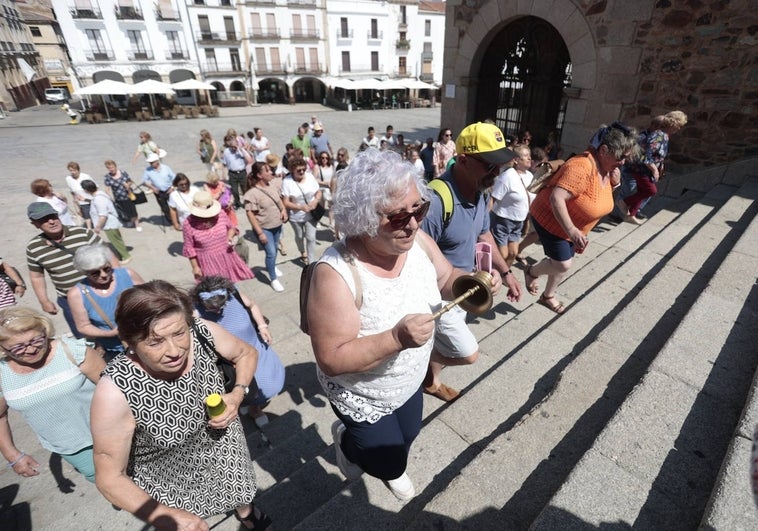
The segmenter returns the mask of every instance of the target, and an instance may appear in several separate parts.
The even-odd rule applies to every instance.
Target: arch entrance
[[[537,144],[543,144],[549,131],[556,129],[560,132],[563,128],[567,100],[563,89],[571,84],[571,61],[565,42],[555,27],[543,19],[527,15],[504,25],[492,39],[483,55],[479,73],[476,102],[476,116],[479,121],[486,118],[494,119],[504,133],[515,136],[519,131],[526,129],[530,130]]]

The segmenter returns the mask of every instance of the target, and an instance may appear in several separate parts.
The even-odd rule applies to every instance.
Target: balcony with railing
[[[373,32],[371,30],[367,30],[367,40],[370,41],[381,41],[383,38],[383,31]]]
[[[195,38],[198,43],[203,44],[215,44],[223,42],[238,42],[240,38],[239,34],[235,32],[226,32],[228,31],[216,32],[203,30],[195,31]]]
[[[269,28],[265,29],[261,28],[248,28],[248,38],[255,40],[276,40],[280,39],[280,32],[278,28]]]
[[[293,67],[293,73],[298,74],[311,74],[320,75],[326,73],[326,71],[322,65],[316,65],[302,64],[296,63]]]
[[[234,75],[244,73],[241,63],[227,62],[207,62],[202,65],[202,69],[205,75]]]
[[[276,0],[245,0],[245,4],[249,6],[271,6],[276,5]]]
[[[174,9],[171,7],[158,5],[155,10],[156,20],[166,22],[176,21],[180,21],[181,19],[179,11]]]
[[[356,65],[351,65],[347,70],[342,66],[339,67],[339,74],[345,74],[349,73],[352,74],[369,74],[384,73],[383,65],[379,64],[379,65],[358,64]]]
[[[127,55],[130,60],[154,60],[154,55],[151,50],[136,50],[132,49],[127,51]]]
[[[411,43],[410,40],[406,39],[398,39],[396,42],[396,49],[399,50],[405,50],[407,51],[410,47]]]
[[[85,56],[88,61],[113,61],[115,58],[113,51],[109,49],[98,49],[94,50],[90,49],[85,51]]]
[[[425,51],[421,53],[421,58],[422,62],[425,61],[432,61],[433,59],[433,52],[429,51]]]
[[[264,65],[254,64],[254,71],[257,76],[280,75],[286,75],[286,70],[282,64],[270,65]]]
[[[196,6],[216,7],[229,8],[234,8],[235,4],[233,0],[187,0],[187,4],[189,7]]]
[[[396,77],[403,78],[410,77],[412,74],[410,70],[406,67],[399,67],[393,71],[393,76]]]
[[[140,10],[137,6],[133,5],[126,5],[120,4],[116,5],[114,9],[116,18],[120,20],[143,20],[143,16]]]
[[[425,82],[432,83],[434,80],[434,74],[432,73],[422,73],[418,76],[420,80]]]
[[[344,31],[342,29],[338,29],[336,32],[336,38],[339,42],[339,40],[344,40],[353,39],[354,33],[353,29],[348,29]]]
[[[287,7],[312,8],[316,8],[317,6],[316,0],[287,0]]]
[[[77,0],[74,5],[68,8],[73,19],[102,19],[102,14],[98,6],[91,3],[87,0]]]
[[[290,29],[290,38],[294,40],[316,40],[320,38],[320,33],[318,29],[312,28],[302,28],[298,29]]]
[[[189,55],[187,51],[181,50],[170,50],[166,52],[166,60],[185,60],[189,59]]]

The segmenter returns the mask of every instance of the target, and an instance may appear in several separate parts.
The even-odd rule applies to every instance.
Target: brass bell
[[[485,271],[479,271],[471,275],[466,275],[459,277],[453,282],[452,291],[455,299],[444,306],[431,316],[435,320],[458,304],[466,311],[475,315],[480,315],[488,311],[493,306],[493,300],[491,288],[492,275]]]

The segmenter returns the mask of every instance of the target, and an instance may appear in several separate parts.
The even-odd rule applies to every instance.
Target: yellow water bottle
[[[214,418],[223,414],[226,408],[226,405],[222,398],[220,394],[214,393],[205,398],[205,403],[208,414],[210,418]]]

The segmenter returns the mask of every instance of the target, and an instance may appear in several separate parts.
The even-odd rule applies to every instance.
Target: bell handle
[[[436,320],[443,314],[447,312],[460,303],[472,295],[481,288],[477,284],[463,293],[455,299],[444,306],[432,315],[432,320]]]

